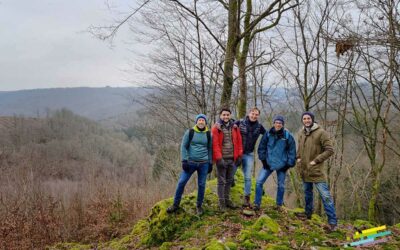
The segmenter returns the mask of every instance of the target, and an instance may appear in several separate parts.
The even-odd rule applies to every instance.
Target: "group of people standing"
[[[303,125],[298,134],[297,149],[294,137],[285,127],[285,118],[280,115],[274,115],[272,127],[267,131],[259,121],[260,110],[255,107],[250,109],[246,117],[236,121],[231,118],[231,111],[227,108],[221,109],[218,121],[209,130],[207,118],[203,113],[196,116],[194,127],[186,131],[183,137],[181,146],[182,170],[176,189],[173,205],[166,210],[169,214],[177,211],[184,191],[184,187],[194,172],[198,174],[197,214],[202,215],[204,211],[202,207],[206,184],[207,174],[212,172],[214,162],[216,165],[217,183],[217,190],[220,211],[224,212],[228,209],[234,209],[238,207],[230,199],[230,190],[234,182],[234,177],[237,169],[240,165],[244,176],[244,188],[243,207],[251,208],[256,211],[260,210],[263,192],[263,184],[275,170],[278,184],[276,198],[276,209],[281,212],[285,211],[283,207],[286,174],[289,169],[296,166],[302,179],[305,197],[305,212],[297,215],[310,220],[313,212],[313,187],[315,186],[321,197],[328,220],[330,230],[336,230],[337,222],[335,209],[324,172],[324,162],[334,153],[332,141],[328,133],[316,123],[314,114],[310,112],[304,112],[301,117]],[[260,135],[263,135],[258,147],[258,158],[263,163],[256,179],[255,198],[252,206],[250,201],[251,189],[251,179],[254,162],[254,152],[256,143]]]

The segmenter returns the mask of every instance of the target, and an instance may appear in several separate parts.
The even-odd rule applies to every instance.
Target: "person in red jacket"
[[[240,130],[238,126],[234,125],[234,121],[231,117],[231,111],[227,108],[223,108],[220,112],[220,121],[212,127],[213,157],[213,161],[216,162],[217,178],[218,182],[217,189],[219,200],[219,207],[222,212],[226,211],[226,208],[237,208],[232,202],[230,198],[230,190],[237,167],[240,164],[243,152],[242,145],[242,140]]]

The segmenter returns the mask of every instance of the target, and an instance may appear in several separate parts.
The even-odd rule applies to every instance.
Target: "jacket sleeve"
[[[262,160],[267,160],[267,151],[268,137],[268,133],[265,133],[262,138],[260,144],[259,142],[258,150],[258,154],[259,160],[264,161]]]
[[[317,156],[314,160],[317,164],[321,163],[328,159],[328,158],[334,154],[333,143],[334,142],[330,139],[329,134],[325,131],[323,131],[320,138],[320,142],[322,149],[322,153]]]
[[[296,144],[294,138],[290,133],[289,135],[288,144],[289,148],[288,149],[288,160],[287,164],[291,167],[294,167],[296,163]]]
[[[265,135],[267,131],[266,130],[263,125],[261,125],[260,130],[260,134]]]
[[[219,140],[219,133],[220,133],[216,125],[215,124],[212,128],[212,149],[213,161],[216,161],[222,158],[222,145],[220,145]]]
[[[239,156],[242,157],[243,153],[243,149],[242,138],[241,134],[240,129],[238,126],[236,129],[238,136],[237,135],[238,141],[238,145],[237,145],[239,148]]]
[[[181,148],[181,158],[182,162],[184,160],[188,160],[189,157],[187,148],[186,147],[187,144],[189,139],[189,130],[186,130],[182,139]]]

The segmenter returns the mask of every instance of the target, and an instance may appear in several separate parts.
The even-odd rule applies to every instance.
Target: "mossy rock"
[[[371,222],[363,220],[355,220],[353,223],[353,225],[355,228],[362,229],[362,230],[375,227]]]
[[[207,245],[206,243],[205,249],[208,250],[227,250],[227,249],[229,250],[229,248],[228,248],[221,242],[215,239],[212,239]]]
[[[278,233],[280,230],[279,224],[273,219],[271,218],[267,215],[261,215],[252,227],[253,229],[257,231],[264,230],[268,230],[274,233]]]

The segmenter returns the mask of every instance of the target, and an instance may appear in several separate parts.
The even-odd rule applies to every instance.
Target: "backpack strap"
[[[195,129],[191,128],[189,130],[189,136],[188,141],[186,145],[186,149],[189,150],[190,145],[194,135],[194,130]]]
[[[206,130],[207,140],[207,145],[209,149],[211,146],[211,133],[209,129],[207,132]]]

